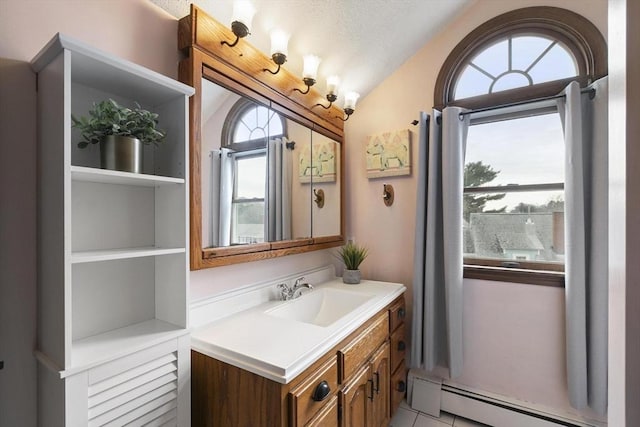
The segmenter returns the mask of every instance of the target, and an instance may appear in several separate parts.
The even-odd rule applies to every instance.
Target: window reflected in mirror
[[[202,156],[201,173],[203,220],[202,235],[203,248],[245,245],[339,235],[341,223],[340,162],[340,147],[339,143],[259,103],[237,94],[203,78],[202,87]],[[313,189],[325,191],[327,203],[319,209],[313,202]]]

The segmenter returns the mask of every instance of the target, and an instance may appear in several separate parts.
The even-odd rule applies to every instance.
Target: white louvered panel
[[[163,394],[160,393],[166,391],[165,387],[158,389],[151,393],[149,393],[123,405],[114,410],[93,419],[89,420],[89,427],[96,427],[100,426],[109,427],[119,427],[127,425],[160,407],[165,404],[170,403],[177,406],[177,392],[175,384],[168,385],[173,386],[173,390]]]
[[[170,340],[141,351],[129,355],[104,364],[90,370],[88,379],[91,386],[104,381],[116,374],[124,372],[141,365],[148,364],[150,360],[154,360],[173,353],[177,350],[177,345],[176,340]]]
[[[177,426],[177,421],[174,419],[169,421],[164,424],[163,424],[159,427],[173,427]]]
[[[101,381],[95,382],[88,388],[88,410],[89,426],[123,426],[128,424],[137,426],[141,426],[160,418],[169,412],[177,408],[178,384],[177,352],[158,354],[157,350],[147,353],[146,361],[139,357],[130,358],[124,364],[122,360],[117,361],[119,368],[129,368],[125,371],[107,376],[107,370],[103,369],[93,378],[101,378]],[[163,420],[160,424],[170,421],[171,417]]]
[[[177,409],[174,409],[154,419],[148,423],[142,425],[145,427],[154,427],[177,426]]]
[[[173,426],[177,425],[177,409],[175,400],[161,406],[126,425],[125,427],[153,426],[164,425],[173,421]]]
[[[122,405],[136,398],[171,383],[177,388],[177,375],[174,371],[156,378],[154,377],[151,381],[146,380],[141,385],[134,388],[129,387],[132,382],[123,384],[121,386],[110,389],[106,392],[89,399],[89,410],[88,412],[89,418],[94,418],[109,411],[113,410]],[[136,382],[143,379],[135,378]],[[99,403],[94,403],[94,399],[99,401]]]
[[[105,391],[106,390],[129,381],[148,372],[170,364],[174,366],[177,359],[176,353],[172,352],[156,359],[149,361],[149,358],[140,364],[125,371],[119,370],[117,374],[108,377],[104,377],[100,382],[96,382],[89,386],[88,393],[89,397],[96,395]]]

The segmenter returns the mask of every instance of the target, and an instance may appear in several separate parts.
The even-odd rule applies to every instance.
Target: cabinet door
[[[370,426],[372,418],[371,409],[371,402],[373,399],[374,389],[369,366],[365,365],[354,375],[349,383],[340,393],[340,397],[342,409],[342,427],[361,427]]]
[[[372,410],[372,423],[368,425],[376,427],[387,427],[390,421],[390,352],[389,344],[386,341],[375,353],[371,361],[371,369],[374,393],[374,397],[371,402]]]

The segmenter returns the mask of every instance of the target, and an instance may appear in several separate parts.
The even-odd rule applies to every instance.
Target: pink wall
[[[365,174],[364,142],[367,135],[385,131],[407,128],[412,130],[412,151],[416,153],[417,128],[410,125],[420,110],[430,111],[433,104],[433,88],[440,68],[449,53],[466,34],[488,19],[515,8],[537,5],[550,5],[570,9],[590,19],[606,37],[607,31],[607,4],[606,0],[564,1],[493,0],[476,2],[470,6],[387,79],[361,101],[356,112],[346,124],[346,165],[347,235],[370,247],[370,257],[363,263],[364,276],[376,279],[402,282],[411,289],[413,268],[412,261],[414,238],[416,175],[414,171],[411,177],[368,180]],[[464,305],[465,367],[458,383],[534,403],[562,412],[576,413],[568,403],[564,362],[564,290],[531,285],[511,284],[466,279]],[[385,207],[381,196],[383,181],[395,186],[395,204],[391,207]],[[581,416],[592,417],[592,413],[584,412]]]
[[[8,362],[0,373],[0,425],[33,425],[35,415],[35,366],[31,354],[35,340],[35,278],[33,273],[35,238],[33,225],[35,221],[35,133],[35,80],[25,64],[58,30],[94,46],[174,78],[177,74],[176,20],[145,0],[0,0],[0,57],[19,61],[0,63],[0,93],[2,200],[0,252],[2,256],[0,292],[0,359]],[[347,235],[371,247],[371,256],[362,266],[366,277],[401,282],[410,287],[412,279],[413,227],[415,207],[415,175],[383,181],[394,184],[396,200],[392,207],[385,207],[381,197],[383,180],[366,180],[362,147],[366,135],[388,130],[407,128],[419,111],[431,109],[435,78],[444,59],[461,38],[482,22],[511,8],[545,4],[564,7],[583,14],[607,35],[607,2],[603,0],[483,0],[475,3],[371,93],[360,101],[358,109],[346,125],[347,139],[346,165]],[[564,410],[568,409],[564,383],[563,310],[562,291],[548,288],[469,280],[466,284],[465,303],[466,368],[460,383]],[[329,250],[191,273],[192,297],[198,298],[251,283],[334,262]],[[618,370],[616,386],[624,388],[624,371]],[[24,255],[21,259],[7,258],[11,250]],[[9,360],[23,360],[20,365],[10,365]],[[18,113],[17,117],[7,114],[8,108]],[[5,234],[11,227],[20,232]],[[9,147],[8,141],[21,141]],[[18,73],[8,80],[9,72]]]

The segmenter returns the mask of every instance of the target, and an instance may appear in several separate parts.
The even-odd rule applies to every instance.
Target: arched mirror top
[[[261,70],[271,67],[271,59],[243,40],[233,47],[222,45],[220,41],[233,39],[233,32],[193,5],[190,14],[179,22],[179,47],[187,56],[180,64],[179,72],[180,80],[195,87],[196,93],[190,99],[190,246],[192,270],[265,259],[338,246],[344,242],[343,199],[343,112],[337,107],[313,108],[325,99],[314,87],[304,95],[293,89],[305,86],[302,80],[283,69],[275,76]],[[326,195],[323,206],[315,205],[313,194],[320,190]]]

